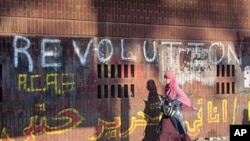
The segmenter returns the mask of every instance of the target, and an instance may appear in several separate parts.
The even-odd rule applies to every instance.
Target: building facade
[[[184,115],[189,135],[193,138],[208,136],[229,136],[229,126],[235,124],[249,124],[250,119],[249,108],[250,69],[249,28],[250,2],[243,0],[220,1],[176,0],[131,0],[127,1],[111,0],[11,0],[0,0],[0,66],[1,70],[0,81],[0,140],[30,141],[39,140],[84,140],[93,141],[98,140],[151,141],[157,138],[155,128],[161,117],[158,107],[160,99],[160,95],[164,93],[164,85],[163,76],[166,70],[170,70],[174,72],[181,87],[198,108],[198,113],[184,107]]]

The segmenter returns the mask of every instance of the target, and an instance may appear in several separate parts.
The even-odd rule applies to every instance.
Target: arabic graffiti
[[[67,122],[62,125],[54,127],[52,127],[47,124],[47,120],[46,117],[42,117],[39,122],[41,123],[38,125],[36,124],[38,119],[38,116],[33,116],[30,118],[30,122],[29,126],[24,129],[24,134],[27,138],[26,141],[33,141],[35,138],[34,134],[37,132],[41,132],[47,134],[60,134],[77,127],[83,120],[82,116],[80,115],[76,109],[71,108],[63,110],[56,115],[53,119],[56,120],[67,120],[65,121]]]
[[[119,117],[114,117],[114,121],[106,121],[99,118],[98,120],[97,135],[93,136],[88,139],[91,141],[95,141],[99,139],[103,136],[104,136],[108,139],[116,137],[125,138],[127,138],[137,127],[141,126],[141,127],[157,125],[160,120],[161,115],[155,117],[151,117],[145,113],[139,110],[138,115],[142,117],[143,118],[139,118],[139,119],[134,116],[131,117],[131,124],[129,128],[127,130],[120,133],[118,132],[121,125],[121,118]]]
[[[204,99],[199,99],[197,104],[199,108],[192,121],[188,120],[185,120],[188,130],[188,134],[193,137],[199,135],[204,124],[209,123],[207,124],[226,122],[235,123],[236,119],[237,103],[237,96],[233,100],[233,111],[231,111],[233,116],[229,118],[225,115],[227,115],[229,111],[228,107],[229,103],[227,99],[223,99],[219,105],[215,104],[211,101],[207,101],[204,104]],[[46,117],[42,116],[39,118],[37,115],[30,117],[29,125],[23,129],[23,133],[25,137],[25,141],[35,141],[35,135],[38,133],[49,135],[56,134],[62,134],[68,131],[76,128],[85,120],[76,109],[72,108],[68,108],[63,110],[56,114],[53,120],[63,122],[63,124],[54,127],[48,124]],[[125,130],[121,132],[122,121],[120,116],[115,116],[113,121],[109,121],[98,118],[98,122],[96,128],[96,133],[88,138],[89,141],[95,141],[104,138],[108,140],[116,138],[126,138],[135,131],[138,127],[155,126],[158,124],[161,118],[162,114],[152,117],[142,111],[138,111],[136,116],[131,116],[130,121],[131,121],[129,127]],[[6,127],[2,129],[1,137],[0,141],[14,141],[8,133],[7,134]],[[204,105],[206,105],[208,110],[203,110]],[[155,103],[151,103],[153,104],[152,108],[155,107]]]
[[[0,133],[1,137],[0,135],[0,141],[14,141],[14,139],[12,139],[6,131],[6,128],[3,128],[2,131],[1,135]]]
[[[53,120],[58,121],[63,121],[64,123],[64,124],[57,126],[53,127],[53,126],[48,125],[46,117],[42,116],[44,117],[39,118],[38,115],[37,115],[30,117],[29,125],[23,130],[24,136],[26,137],[25,141],[35,141],[35,134],[37,133],[48,134],[46,135],[55,134],[61,134],[75,128],[80,124],[81,124],[84,119],[76,109],[72,108],[67,108],[69,109],[65,109],[56,114],[54,118],[53,116]],[[10,137],[6,131],[6,128],[4,128],[3,127],[1,136],[2,140],[0,138],[0,141],[14,141],[14,140],[10,138]]]
[[[225,122],[229,122],[233,124],[235,123],[236,112],[237,108],[237,97],[235,97],[233,103],[233,114],[232,119],[228,119],[227,114],[228,116],[228,101],[225,99],[224,98],[221,102],[221,106],[217,106],[213,105],[212,101],[208,101],[207,104],[207,118],[204,118],[203,115],[205,111],[204,112],[202,106],[199,109],[197,115],[197,119],[194,120],[192,126],[189,121],[185,121],[186,124],[188,129],[188,133],[189,135],[194,137],[200,134],[201,132],[201,130],[200,130],[204,123],[204,119],[207,119],[206,123],[216,123]],[[198,105],[204,105],[204,101],[203,99],[199,99],[198,101]],[[221,108],[219,111],[218,107],[222,107]],[[219,112],[220,110],[221,112],[221,113]]]
[[[214,65],[225,62],[229,64],[241,64],[235,53],[231,43],[226,43],[216,42],[207,44],[203,43],[165,42],[159,45],[157,41],[144,41],[143,45],[135,46],[127,45],[124,39],[120,39],[120,50],[115,48],[112,41],[108,39],[101,39],[98,43],[94,43],[93,39],[89,39],[86,48],[81,40],[77,39],[72,41],[72,48],[77,58],[82,66],[89,65],[88,56],[95,50],[98,61],[102,63],[108,63],[108,61],[115,61],[119,56],[121,60],[137,61],[138,57],[137,52],[131,49],[139,46],[142,50],[142,56],[147,63],[159,63],[159,72],[164,72],[167,67],[172,70],[180,72],[177,78],[182,78],[179,84],[183,84],[191,79],[196,79],[206,85],[213,85],[215,78],[212,73],[206,72],[215,70]],[[29,73],[23,73],[17,74],[17,81],[18,91],[28,93],[33,93],[50,92],[59,95],[72,92],[71,96],[75,96],[77,82],[75,77],[75,73],[48,73],[50,72],[40,74],[32,73],[38,68],[34,64],[41,65],[42,68],[59,68],[64,66],[63,58],[65,58],[62,50],[65,49],[60,39],[41,39],[40,59],[33,59],[32,52],[30,39],[20,36],[16,36],[13,41],[14,55],[13,61],[15,68],[21,68],[24,60],[27,65],[23,67],[28,69]],[[83,119],[76,109],[70,108],[62,110],[52,119],[65,123],[59,126],[51,126],[47,121],[47,117],[36,115],[29,117],[29,122],[27,127],[21,129],[26,138],[26,141],[31,141],[35,140],[35,133],[49,134],[60,134],[77,127],[82,123]],[[129,128],[124,131],[120,130],[122,122],[120,117],[114,117],[114,121],[106,121],[100,118],[98,120],[98,124],[92,126],[96,126],[96,134],[88,139],[91,140],[97,140],[103,137],[108,139],[117,137],[126,138],[138,127],[152,126],[157,125],[161,116],[152,117],[141,111],[137,111],[140,118],[131,115]],[[208,101],[205,106],[200,107],[207,107],[206,113],[200,108],[196,119],[191,122],[186,121],[190,136],[195,136],[201,133],[200,129],[204,123],[212,123],[227,122],[231,119],[228,116],[228,104],[227,100],[222,100],[221,106],[215,105],[212,101]],[[2,127],[1,140],[13,140],[7,132],[6,127]],[[36,110],[45,111],[45,103],[39,103],[35,105]],[[202,73],[206,73],[207,79],[198,79],[196,72]],[[159,104],[149,105],[152,109]],[[199,100],[199,104],[203,104],[203,100]],[[163,77],[159,75],[161,81]],[[189,77],[185,77],[188,73]],[[42,61],[37,63],[36,61]],[[205,115],[208,117],[203,117]]]
[[[137,114],[141,117],[139,118],[138,118],[134,116],[131,117],[131,122],[130,126],[127,130],[120,133],[119,134],[119,130],[121,123],[122,125],[120,117],[116,117],[115,116],[114,121],[107,121],[100,119],[98,119],[98,124],[97,131],[96,135],[89,138],[90,141],[95,141],[99,139],[104,136],[108,139],[117,137],[121,138],[125,138],[129,136],[136,128],[137,127],[154,126],[158,124],[162,115],[161,114],[157,116],[153,117],[152,117],[141,111],[140,110]],[[201,129],[204,124],[204,122],[210,123],[214,123],[227,122],[233,123],[235,122],[235,118],[236,116],[234,111],[232,119],[228,119],[227,115],[228,107],[228,101],[224,98],[221,102],[222,106],[218,106],[222,108],[219,110],[217,105],[213,105],[212,101],[209,101],[206,103],[209,110],[208,110],[206,114],[204,110],[203,109],[204,102],[203,98],[198,100],[198,105],[201,105],[197,113],[197,117],[195,118],[193,122],[186,120],[185,121],[186,124],[188,129],[188,134],[193,137],[197,136],[201,133]],[[233,107],[234,106],[233,110],[235,111],[237,110],[236,108],[237,98],[235,98]],[[204,117],[204,113],[205,114],[209,117],[205,118]],[[205,122],[204,119],[208,119]],[[155,105],[155,103],[152,104]],[[221,111],[221,113],[218,112]]]
[[[188,134],[193,137],[198,135],[201,131],[200,129],[203,125],[203,121],[202,112],[203,112],[202,108],[200,108],[197,114],[197,118],[199,119],[196,119],[193,123],[192,128],[191,125],[188,121],[185,121],[185,123],[187,126],[188,130]]]

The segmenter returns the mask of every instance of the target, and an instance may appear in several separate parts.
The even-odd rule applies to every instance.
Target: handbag
[[[170,117],[174,116],[177,112],[177,107],[174,103],[175,100],[171,100],[166,97],[163,97],[159,106],[160,111],[166,116]]]
[[[178,112],[177,107],[178,106],[174,104],[174,102],[176,100],[171,100],[165,96],[162,96],[162,99],[159,106],[160,111],[164,114],[163,115],[160,121],[156,127],[155,129],[156,133],[160,133],[160,131],[162,128],[162,123],[164,118],[172,117],[173,116],[178,113],[177,110]]]

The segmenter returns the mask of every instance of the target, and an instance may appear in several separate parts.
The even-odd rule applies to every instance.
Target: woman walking
[[[182,114],[182,106],[183,104],[191,108],[195,111],[197,111],[197,109],[192,103],[185,93],[184,92],[179,86],[177,81],[173,73],[169,71],[167,71],[164,76],[164,77],[166,84],[165,89],[165,93],[164,97],[165,101],[168,106],[172,106],[173,108],[163,110],[163,116],[161,122],[161,129],[159,133],[158,141],[191,141],[191,139],[187,133],[187,131]]]

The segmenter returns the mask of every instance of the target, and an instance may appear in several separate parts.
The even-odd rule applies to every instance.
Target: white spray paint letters
[[[147,56],[146,49],[146,41],[144,41],[143,48],[143,53],[144,57],[147,62],[154,62],[156,58],[157,54],[156,48],[156,44],[154,40],[153,42],[154,51],[153,49],[154,53],[154,54],[152,58],[148,58]]]
[[[46,62],[46,58],[55,58],[55,59],[61,57],[62,57],[60,51],[62,47],[61,48],[60,43],[61,41],[57,39],[42,39],[41,44],[41,64],[43,68],[53,67],[54,68],[61,67],[62,64],[59,62],[54,61],[54,59],[53,60],[53,61],[49,63],[50,62]],[[48,43],[52,44],[52,47],[49,47],[48,51],[46,47],[47,42]]]
[[[57,39],[48,39],[46,38],[41,40],[41,66],[44,68],[57,68],[62,66],[62,64],[58,58],[63,57],[61,51],[62,53],[62,47],[60,46],[61,40]],[[33,60],[30,53],[29,52],[30,45],[30,41],[28,38],[21,36],[15,36],[13,41],[14,55],[14,64],[15,68],[17,68],[20,60],[18,60],[18,55],[21,54],[25,55],[27,57],[29,66],[29,72],[32,72],[34,67],[33,64]],[[97,50],[97,55],[99,62],[104,63],[105,63],[111,59],[114,53],[114,48],[111,41],[108,39],[103,39],[98,43]],[[93,44],[93,39],[89,39],[91,40],[88,43],[87,48],[83,54],[80,52],[81,48],[77,45],[77,41],[73,40],[72,43],[73,49],[80,61],[81,65],[86,65],[87,59],[87,57],[90,53],[90,49]],[[125,40],[121,39],[121,60],[136,60],[136,57],[132,52],[131,56],[128,57],[124,55],[125,53],[124,48],[124,41]],[[109,47],[109,49],[106,49],[110,51],[111,52],[106,52],[104,47]],[[50,61],[45,61],[49,59]],[[104,54],[107,53],[108,55]]]
[[[76,41],[73,40],[73,44],[74,50],[77,55],[79,59],[81,64],[84,65],[86,65],[86,61],[88,61],[86,59],[90,51],[90,48],[93,42],[93,40],[91,39],[88,44],[87,47],[86,51],[85,52],[83,56],[80,52],[80,49],[76,42]]]
[[[33,71],[33,61],[30,54],[29,54],[28,50],[30,47],[30,40],[27,38],[20,36],[15,36],[13,43],[14,51],[14,66],[17,67],[18,67],[18,56],[19,52],[21,55],[21,53],[25,55],[26,55],[26,56],[28,60],[29,68],[29,72]],[[18,40],[22,40],[26,42],[25,46],[23,47],[22,48],[23,44],[24,43],[20,43],[21,47],[17,47],[20,45],[17,45],[18,41]]]
[[[108,39],[103,39],[99,42],[98,47],[98,51],[97,53],[98,59],[101,63],[105,63],[106,62],[110,59],[112,58],[113,54],[114,50],[113,52],[113,47],[112,42]],[[104,47],[107,46],[110,48],[110,52],[108,56],[105,58],[105,54],[103,50],[105,50]]]
[[[237,64],[241,65],[239,59],[235,53],[232,45],[228,44],[226,51],[224,44],[220,42],[212,42],[208,49],[202,49],[204,43],[194,43],[190,42],[192,43],[188,43],[188,48],[193,48],[194,46],[194,51],[192,57],[200,58],[204,60],[203,56],[208,56],[207,61],[215,65],[221,63],[225,59],[227,59],[227,63],[233,63],[232,58],[234,59]],[[162,42],[162,44],[166,49],[166,54],[161,54],[163,53],[157,51],[157,46],[156,41],[153,41],[153,46],[146,46],[147,41],[144,41],[142,46],[143,52],[143,56],[146,62],[152,62],[157,61],[157,55],[160,54],[160,56],[164,62],[160,62],[160,64],[166,63],[168,64],[168,68],[173,70],[180,69],[175,67],[181,67],[175,62],[179,63],[179,59],[180,53],[189,49],[182,48],[183,42]],[[41,67],[46,68],[57,68],[62,66],[62,62],[60,62],[64,56],[62,56],[63,47],[59,45],[61,44],[61,39],[50,39],[46,38],[41,40]],[[13,41],[14,55],[14,67],[18,68],[19,61],[18,55],[22,54],[26,56],[28,61],[28,68],[29,72],[32,72],[34,67],[34,63],[31,55],[29,51],[30,45],[31,47],[30,41],[28,38],[21,36],[15,36]],[[110,39],[103,39],[98,42],[97,48],[93,48],[94,51],[97,51],[97,58],[100,63],[107,63],[113,56],[114,52],[114,48],[112,43]],[[77,43],[76,39],[72,41],[72,47],[74,51],[80,62],[80,65],[87,65],[87,58],[90,53],[93,43],[93,39],[90,39],[84,53],[80,53],[81,47]],[[126,56],[124,43],[124,39],[121,39],[121,60],[129,60],[134,61],[137,59],[135,53],[130,50],[129,55]],[[153,49],[149,49],[153,55],[152,57],[148,57],[146,47],[153,47]],[[166,67],[162,66],[163,71],[165,71]]]

